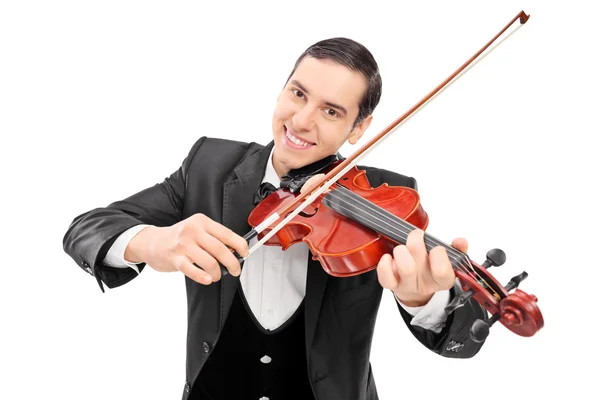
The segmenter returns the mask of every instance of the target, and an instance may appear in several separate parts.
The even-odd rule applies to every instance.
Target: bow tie
[[[263,183],[262,183],[257,191],[254,195],[254,199],[253,201],[255,206],[257,205],[268,196],[272,193],[278,189],[270,183],[269,182],[265,182]]]
[[[308,165],[295,170],[291,170],[282,177],[281,186],[283,188],[288,188],[293,193],[294,193],[301,189],[304,184],[313,176],[319,173],[324,173],[326,168],[330,166],[333,163],[341,159],[341,155],[337,154],[336,155],[332,155]]]
[[[333,163],[344,158],[339,153],[338,154],[329,156],[323,159],[298,169],[292,170],[283,176],[283,179],[280,183],[280,187],[289,189],[293,193],[297,192],[313,175],[322,172]],[[277,190],[277,188],[268,182],[264,182],[260,186],[254,196],[254,206],[258,204],[273,192]]]

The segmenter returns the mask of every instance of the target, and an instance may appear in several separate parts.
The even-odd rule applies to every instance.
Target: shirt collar
[[[279,187],[281,181],[273,166],[273,160],[274,146],[270,154],[265,171],[265,173],[263,179],[261,183],[263,183],[267,182],[271,184],[276,187]]]

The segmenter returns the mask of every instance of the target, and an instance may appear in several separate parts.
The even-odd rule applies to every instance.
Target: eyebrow
[[[334,103],[327,101],[326,100],[325,104],[333,108],[335,108],[342,112],[345,115],[347,115],[347,111],[344,107]],[[296,80],[291,80],[292,84],[299,87],[302,91],[309,95],[310,95],[309,91],[299,82]]]

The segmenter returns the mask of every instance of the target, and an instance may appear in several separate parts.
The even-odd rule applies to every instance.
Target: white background
[[[489,248],[504,248],[509,260],[493,273],[502,283],[526,269],[529,275],[520,288],[537,296],[547,325],[532,338],[519,337],[500,325],[493,327],[488,341],[475,358],[463,360],[441,358],[420,345],[404,326],[388,291],[382,300],[372,351],[372,363],[380,399],[425,398],[461,399],[476,394],[487,399],[597,398],[593,372],[599,354],[596,285],[598,280],[597,141],[598,41],[597,15],[591,8],[595,2],[565,1],[341,2],[216,3],[109,0],[101,1],[5,1],[0,7],[0,115],[2,186],[2,260],[0,284],[0,399],[179,399],[184,384],[186,311],[183,275],[160,274],[148,268],[131,283],[102,294],[97,285],[62,249],[62,238],[74,216],[125,197],[158,182],[178,168],[193,143],[203,135],[263,143],[271,141],[271,118],[276,98],[298,55],[315,41],[342,35],[366,44],[379,62],[384,84],[383,95],[365,139],[371,138],[425,95],[506,25],[522,9],[532,16],[527,23],[360,162],[417,177],[424,207],[430,217],[429,232],[448,242],[459,235],[469,239],[471,258],[482,263]],[[353,147],[341,149],[348,156]]]

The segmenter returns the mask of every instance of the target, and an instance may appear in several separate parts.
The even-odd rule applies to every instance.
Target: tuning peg
[[[506,255],[504,251],[496,248],[491,250],[487,252],[486,257],[487,259],[480,265],[486,269],[492,266],[499,266],[503,264],[506,260]]]
[[[506,291],[508,292],[518,287],[521,282],[528,277],[528,273],[524,271],[519,275],[513,277],[505,287]]]
[[[489,329],[494,323],[500,319],[500,314],[494,314],[488,321],[484,321],[480,319],[476,320],[473,324],[470,331],[470,336],[472,340],[478,343],[482,342],[486,339],[489,334]]]

